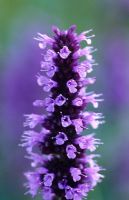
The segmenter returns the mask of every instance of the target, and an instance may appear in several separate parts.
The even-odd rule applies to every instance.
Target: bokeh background
[[[106,124],[102,125],[97,131],[97,135],[105,143],[97,150],[102,155],[98,162],[107,170],[104,171],[105,177],[102,183],[97,186],[95,190],[89,194],[88,200],[129,200],[129,0],[0,0],[0,117],[1,115],[0,124],[0,200],[30,200],[30,196],[24,196],[25,190],[23,186],[24,179],[23,172],[30,167],[27,160],[24,157],[25,151],[18,146],[23,129],[22,125],[23,121],[23,114],[35,112],[32,103],[36,98],[45,96],[37,85],[35,79],[35,74],[39,71],[40,65],[41,55],[36,43],[33,39],[37,32],[46,33],[51,34],[51,26],[54,24],[66,30],[72,24],[76,24],[78,32],[92,28],[96,36],[93,42],[94,46],[98,48],[98,52],[94,55],[96,60],[99,65],[94,68],[93,76],[97,76],[97,81],[94,88],[98,93],[102,92],[105,100],[98,111],[102,111],[106,117]]]

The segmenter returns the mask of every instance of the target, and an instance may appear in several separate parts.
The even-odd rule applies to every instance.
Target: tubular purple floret
[[[31,130],[26,130],[22,137],[22,142],[21,146],[26,148],[27,152],[26,158],[31,160],[32,171],[26,172],[25,175],[28,181],[25,185],[29,192],[34,197],[39,191],[44,200],[53,200],[62,199],[81,200],[88,195],[89,191],[93,189],[101,180],[104,176],[99,173],[102,169],[95,160],[99,155],[89,153],[94,152],[101,143],[100,140],[95,138],[94,134],[84,135],[81,134],[84,129],[88,129],[89,125],[94,129],[98,128],[99,124],[105,123],[104,122],[102,114],[84,110],[87,104],[92,104],[94,108],[98,108],[99,102],[102,102],[101,94],[96,94],[93,92],[86,92],[85,90],[90,84],[94,84],[96,78],[86,76],[93,71],[93,66],[97,65],[94,60],[92,53],[97,50],[91,46],[93,35],[89,35],[92,30],[85,31],[78,35],[75,31],[76,27],[74,24],[67,30],[60,31],[58,27],[53,26],[54,37],[52,38],[44,34],[38,33],[38,36],[35,38],[38,42],[41,51],[46,49],[41,62],[41,68],[40,73],[36,76],[38,85],[42,87],[45,92],[50,92],[47,98],[33,101],[33,106],[40,107],[44,107],[49,114],[43,115],[34,114],[26,115],[25,114],[26,120],[23,127],[29,127]],[[81,48],[80,42],[85,41],[86,47]],[[33,130],[37,125],[41,127],[41,131]],[[81,57],[83,57],[83,61],[79,61]],[[38,151],[35,152],[36,147]]]

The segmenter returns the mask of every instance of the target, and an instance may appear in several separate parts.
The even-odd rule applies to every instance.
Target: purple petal
[[[26,185],[27,188],[29,189],[27,193],[30,193],[32,196],[33,197],[36,195],[40,186],[40,178],[38,173],[34,172],[27,172],[23,175],[25,175],[28,181],[28,183]]]
[[[78,106],[82,106],[83,105],[83,101],[82,98],[78,97],[72,101],[73,105]]]
[[[60,51],[59,53],[60,57],[64,59],[68,58],[68,57],[71,52],[68,48],[67,46],[64,46]]]
[[[49,92],[52,88],[57,86],[57,83],[54,81],[50,79],[49,78],[48,83],[47,81],[45,85],[44,83],[45,86],[43,88],[44,91]]]
[[[72,177],[73,177],[73,181],[76,182],[80,180],[81,178],[81,170],[77,168],[72,168],[74,167],[70,168],[70,172]]]
[[[43,187],[43,199],[46,200],[52,200],[54,196],[54,193],[53,193],[51,188],[49,187]]]
[[[73,125],[75,126],[75,131],[76,129],[77,134],[83,131],[83,123],[81,118],[77,119],[72,120]]]
[[[33,106],[40,107],[42,107],[44,105],[44,101],[42,100],[36,100],[33,102]]]
[[[57,96],[55,100],[55,104],[59,106],[61,106],[66,102],[66,98],[61,94]]]
[[[99,173],[101,169],[98,165],[94,166],[93,166],[85,169],[85,173],[87,174],[88,181],[89,179],[91,189],[95,187],[97,183],[101,182],[101,180],[104,176]]]
[[[32,129],[38,124],[43,122],[44,118],[44,115],[30,114],[26,114],[25,117],[26,117],[26,121],[24,123],[24,127],[28,126]]]
[[[46,109],[48,112],[54,112],[55,108],[54,107],[54,100],[51,98],[49,97],[45,99],[45,103]]]
[[[95,150],[96,150],[97,146],[102,143],[100,141],[99,139],[95,139],[93,136],[95,135],[93,134],[89,134],[91,135],[82,136],[77,139],[76,140],[76,144],[79,144],[80,148],[83,149],[87,149],[91,151],[91,152]]]
[[[69,186],[68,185],[65,189],[65,195],[66,199],[73,199],[73,189]]]
[[[76,93],[77,91],[77,87],[76,89],[77,85],[77,82],[73,79],[72,79],[68,81],[67,82],[66,84],[71,94],[72,93]]]
[[[66,142],[65,141],[69,140],[68,139],[65,133],[61,132],[59,132],[59,134],[55,137],[56,139],[56,144],[58,145],[62,145]]]
[[[69,159],[72,159],[76,158],[76,154],[77,150],[75,146],[73,145],[67,145],[66,150],[67,155]]]
[[[59,189],[61,189],[62,190],[66,188],[67,181],[68,180],[65,179],[61,180],[59,183],[58,181],[58,185]]]
[[[52,184],[54,178],[54,174],[50,173],[47,173],[44,177],[44,185],[48,187],[50,187]]]
[[[47,72],[47,74],[49,77],[53,77],[56,71],[57,71],[57,67],[53,65],[52,65]]]
[[[69,116],[67,115],[63,115],[65,116],[61,117],[61,122],[63,127],[67,127],[71,125],[72,123],[72,121],[71,121]]]
[[[56,55],[56,53],[52,50],[49,49],[44,57],[45,62],[46,61],[50,61],[51,62]]]
[[[54,40],[45,34],[38,33],[38,36],[35,38],[34,39],[38,41],[39,41],[39,46],[41,49],[45,49],[47,45],[48,44],[53,45],[51,44],[55,41]]]
[[[49,79],[45,76],[38,74],[37,77],[37,82],[39,86],[43,86],[43,85],[48,83],[49,81]]]
[[[52,65],[51,62],[49,62],[41,61],[41,71],[48,71],[49,70],[51,65]]]

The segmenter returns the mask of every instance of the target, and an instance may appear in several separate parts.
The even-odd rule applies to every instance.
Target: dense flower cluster
[[[75,26],[71,26],[68,30],[60,31],[57,27],[53,27],[54,37],[52,38],[42,34],[38,33],[37,40],[42,51],[46,48],[46,52],[43,56],[43,61],[41,61],[41,72],[37,76],[37,83],[49,94],[47,98],[43,100],[37,100],[33,102],[33,105],[37,107],[45,107],[48,113],[47,115],[41,115],[35,114],[25,115],[26,119],[24,125],[31,129],[25,131],[22,138],[22,146],[26,147],[28,155],[27,157],[32,161],[31,165],[34,170],[24,173],[28,181],[26,185],[28,192],[34,197],[39,190],[44,200],[70,199],[77,200],[82,200],[82,198],[87,196],[88,192],[94,188],[98,182],[100,182],[103,177],[100,173],[101,167],[99,167],[94,159],[97,155],[88,153],[93,152],[96,148],[101,143],[99,139],[94,138],[94,134],[85,135],[81,135],[81,132],[85,129],[87,129],[89,125],[95,129],[103,122],[101,113],[83,111],[90,102],[96,109],[98,106],[98,102],[103,100],[98,98],[102,95],[91,92],[87,92],[86,90],[89,84],[93,84],[95,82],[95,78],[87,78],[88,73],[92,72],[92,68],[95,62],[92,56],[94,49],[91,45],[91,36],[87,36],[90,31],[82,32],[79,36],[75,32]],[[86,47],[81,49],[81,41],[86,41]],[[47,76],[42,75],[42,71],[46,72]]]

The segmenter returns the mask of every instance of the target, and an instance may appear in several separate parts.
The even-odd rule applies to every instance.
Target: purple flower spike
[[[95,159],[100,155],[92,154],[101,143],[100,140],[95,138],[94,134],[82,135],[82,131],[90,126],[95,129],[104,122],[102,114],[88,111],[89,110],[83,111],[88,104],[92,104],[94,108],[98,108],[99,103],[103,100],[100,98],[101,94],[96,94],[93,92],[86,92],[87,87],[95,82],[95,77],[87,77],[88,74],[92,72],[93,68],[96,64],[91,53],[95,51],[91,45],[91,39],[95,35],[89,35],[90,31],[85,31],[79,35],[75,32],[76,26],[73,25],[67,30],[60,31],[58,27],[53,27],[54,36],[51,38],[47,35],[38,33],[38,35],[36,39],[41,50],[42,57],[40,74],[37,75],[37,82],[39,86],[43,87],[43,90],[49,93],[47,98],[33,101],[33,106],[41,108],[41,113],[44,106],[47,112],[46,115],[36,114],[25,115],[26,119],[23,127],[29,127],[30,129],[25,131],[22,137],[22,142],[21,146],[26,148],[27,154],[26,158],[31,160],[32,171],[25,173],[28,182],[25,185],[28,190],[27,193],[31,194],[33,198],[39,191],[43,200],[58,200],[62,199],[71,200],[81,200],[85,198],[91,190],[93,190],[97,183],[99,183],[103,177],[99,172],[103,169],[98,166]],[[80,43],[84,40],[86,45],[82,50]],[[32,130],[34,127],[37,130]]]
[[[85,78],[86,76],[87,71],[85,66],[81,65],[77,66],[74,67],[74,71],[78,73],[80,77],[81,78]]]

